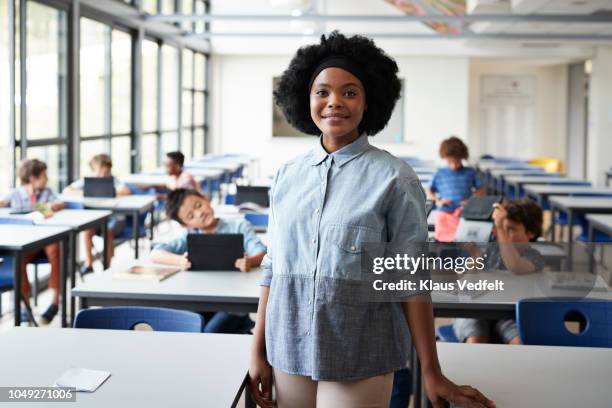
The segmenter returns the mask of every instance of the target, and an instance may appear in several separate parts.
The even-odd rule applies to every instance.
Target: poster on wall
[[[533,76],[495,75],[486,75],[481,78],[480,95],[480,128],[481,152],[495,156],[512,157],[531,157],[537,149],[535,134],[536,125],[535,121],[536,93],[537,79]]]

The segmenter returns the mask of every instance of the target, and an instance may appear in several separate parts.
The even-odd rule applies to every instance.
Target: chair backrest
[[[490,240],[493,227],[493,223],[489,221],[476,221],[460,218],[456,232],[454,241],[459,242],[489,242]]]
[[[0,224],[11,225],[34,225],[34,221],[30,219],[18,217],[0,217]]]
[[[268,224],[268,214],[252,213],[246,213],[245,215],[245,219],[250,223],[255,226],[267,226]]]
[[[596,299],[564,298],[539,298],[535,299],[523,299],[518,302],[516,310],[516,320],[522,344],[561,346],[599,347],[612,347],[612,301]],[[582,331],[578,334],[570,333],[565,326],[565,319],[573,320],[577,318],[584,322]]]
[[[107,307],[109,308],[89,309],[81,310],[77,315],[74,322],[74,328],[105,329],[128,330],[133,330],[136,325],[143,323],[148,325],[156,331],[185,332],[202,332],[203,326],[203,321],[201,316],[194,312],[170,309],[150,307]]]

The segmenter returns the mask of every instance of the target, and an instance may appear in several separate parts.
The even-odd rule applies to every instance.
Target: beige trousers
[[[390,373],[359,380],[342,382],[320,381],[314,381],[310,377],[288,374],[274,368],[274,376],[277,404],[277,408],[388,408],[392,390],[394,375]]]

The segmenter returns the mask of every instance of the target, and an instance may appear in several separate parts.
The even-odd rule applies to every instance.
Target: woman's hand
[[[260,353],[252,353],[250,364],[248,375],[249,375],[248,383],[251,394],[257,405],[263,408],[274,408],[274,402],[272,399],[272,368],[267,361],[266,357]]]
[[[442,373],[438,373],[427,376],[424,376],[424,384],[427,396],[432,404],[433,408],[443,408],[446,402],[453,403],[470,408],[491,408],[496,407],[494,403],[483,395],[479,390],[467,385],[456,385],[441,374]]]

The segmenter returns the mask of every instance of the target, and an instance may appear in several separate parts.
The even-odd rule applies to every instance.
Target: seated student
[[[544,260],[541,254],[535,249],[530,247],[528,243],[537,240],[542,231],[542,211],[539,206],[529,199],[509,200],[502,204],[495,204],[493,215],[497,245],[491,250],[486,252],[485,270],[508,270],[516,274],[525,274],[541,271],[544,267]],[[514,319],[494,321],[475,319],[455,319],[453,326],[456,335],[460,341],[470,343],[485,343],[490,342],[492,333],[505,343],[514,344],[520,344],[517,328]],[[472,256],[480,256],[478,248],[473,248],[471,252]]]
[[[453,136],[441,142],[439,153],[441,158],[447,161],[448,167],[440,168],[433,176],[427,191],[427,197],[436,203],[437,211],[434,238],[441,242],[453,242],[459,221],[459,215],[463,206],[472,195],[484,195],[484,190],[481,181],[475,169],[463,165],[463,160],[467,160],[469,156],[468,148],[460,138]]]
[[[22,185],[5,196],[0,202],[0,206],[8,206],[15,210],[24,211],[33,210],[39,210],[48,218],[55,212],[62,210],[65,206],[47,186],[48,179],[46,171],[47,167],[45,163],[36,159],[30,159],[22,162],[18,170],[18,176]],[[53,293],[51,304],[43,314],[41,320],[44,325],[51,322],[58,312],[58,308],[60,296],[59,289],[60,248],[58,243],[45,245],[43,250],[28,253],[23,258],[20,266],[22,279],[21,292],[25,302],[29,307],[29,299],[31,295],[31,289],[27,275],[27,265],[35,259],[43,255],[47,257],[51,266],[51,272],[49,286]],[[26,320],[23,315],[21,320]]]
[[[92,172],[93,177],[113,177],[115,191],[118,196],[131,194],[129,188],[115,177],[112,176],[112,160],[108,154],[97,154],[89,162],[89,166]],[[82,274],[93,272],[93,236],[98,232],[94,228],[84,231],[84,249],[85,261],[80,270]],[[125,218],[113,217],[108,221],[107,236],[107,240],[111,244],[107,246],[107,256],[109,260],[112,259],[114,252],[113,241],[114,237],[120,234],[125,225]],[[79,179],[64,189],[63,193],[67,195],[82,196],[84,188],[84,179]]]
[[[179,151],[174,152],[170,152],[166,154],[166,159],[164,165],[167,173],[170,177],[170,180],[166,186],[170,191],[180,188],[194,190],[199,193],[201,193],[201,189],[199,184],[192,175],[183,169],[185,156]]]
[[[186,228],[181,236],[173,240],[155,245],[150,255],[152,262],[174,265],[187,270],[191,266],[187,256],[187,237],[188,233],[229,234],[243,234],[245,252],[242,258],[236,259],[235,266],[243,272],[249,272],[252,268],[260,266],[267,249],[257,236],[248,221],[241,219],[223,219],[215,218],[214,211],[208,199],[203,195],[193,190],[177,189],[169,193],[166,205],[167,216],[176,221]],[[248,315],[241,315],[217,312],[205,326],[205,332],[221,332],[225,333],[242,332],[253,327]]]

